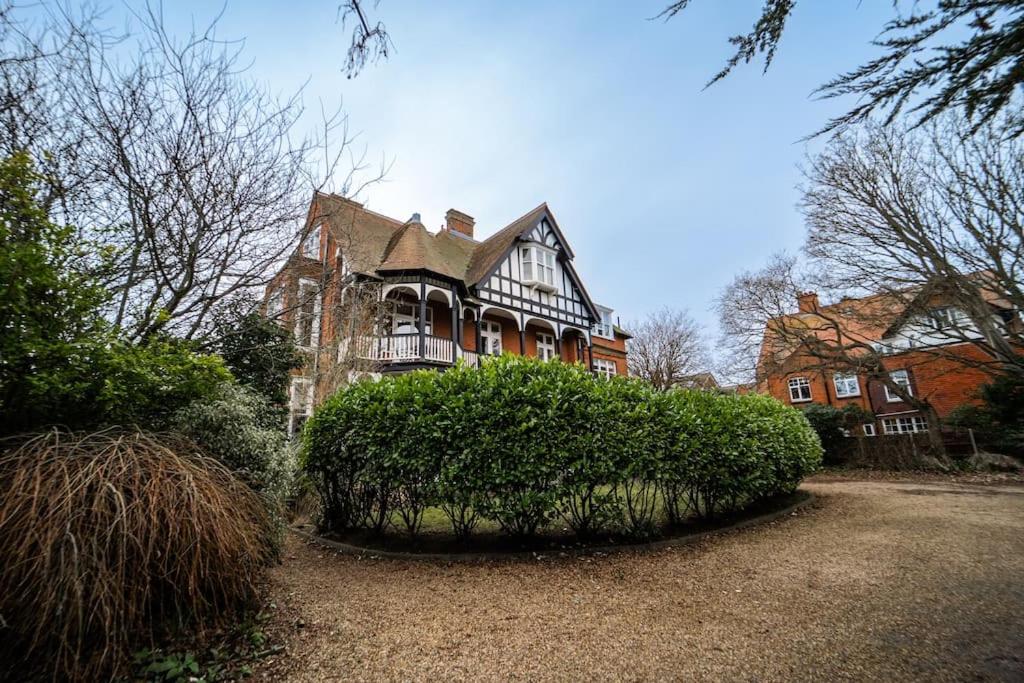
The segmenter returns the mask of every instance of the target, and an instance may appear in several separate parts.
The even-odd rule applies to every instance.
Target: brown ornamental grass
[[[132,650],[180,627],[203,628],[217,624],[253,603],[262,571],[275,552],[275,523],[262,499],[219,463],[202,455],[194,444],[172,435],[110,430],[87,434],[52,431],[8,443],[0,458],[0,680],[42,676],[56,679],[91,680],[116,674]]]

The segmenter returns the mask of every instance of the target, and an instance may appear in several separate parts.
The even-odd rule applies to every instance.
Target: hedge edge
[[[685,546],[710,537],[768,523],[790,515],[814,502],[817,498],[809,491],[800,488],[795,494],[799,499],[780,509],[741,519],[729,525],[655,541],[626,543],[613,545],[540,551],[436,553],[423,553],[377,550],[331,540],[310,532],[294,527],[289,527],[289,531],[306,540],[326,548],[336,550],[338,554],[360,558],[447,563],[479,563],[491,561],[517,561],[534,560],[550,556],[557,559],[596,555],[608,555],[629,552],[643,553],[666,548]]]

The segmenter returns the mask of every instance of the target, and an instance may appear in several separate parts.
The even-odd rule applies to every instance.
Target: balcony
[[[420,336],[416,334],[394,334],[382,336],[363,336],[342,340],[339,345],[339,360],[350,353],[357,359],[375,363],[387,364],[408,363],[427,363],[445,365],[453,365],[458,358],[462,358],[471,365],[476,366],[478,362],[478,353],[464,350],[448,338],[425,334],[423,353],[420,352]],[[354,342],[354,350],[349,351]]]

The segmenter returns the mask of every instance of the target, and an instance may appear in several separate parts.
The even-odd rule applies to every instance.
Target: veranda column
[[[525,341],[525,329],[520,328],[519,332],[520,354],[522,356],[526,356]]]
[[[421,278],[419,309],[419,323],[418,327],[419,337],[419,358],[422,360],[425,356],[426,335],[425,331],[426,325],[426,285],[425,280]]]
[[[458,356],[456,348],[457,345],[461,351],[462,339],[459,311],[459,302],[457,296],[457,291],[455,285],[451,286],[451,327],[452,325],[451,337],[453,344],[453,362]]]

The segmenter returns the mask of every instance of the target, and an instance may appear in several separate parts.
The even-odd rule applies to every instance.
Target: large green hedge
[[[527,536],[560,519],[582,537],[605,532],[621,532],[640,537],[654,534],[663,520],[678,522],[692,514],[710,518],[795,489],[803,477],[820,465],[820,441],[801,413],[765,395],[734,396],[691,390],[656,392],[640,380],[596,378],[582,366],[506,356],[485,363],[479,369],[460,366],[446,372],[422,371],[360,382],[341,390],[317,410],[304,429],[303,466],[320,491],[323,503],[323,526],[329,530],[365,528],[381,531],[394,521],[415,534],[426,508],[436,505],[447,514],[457,535],[468,536],[480,518],[491,520],[512,536]]]

